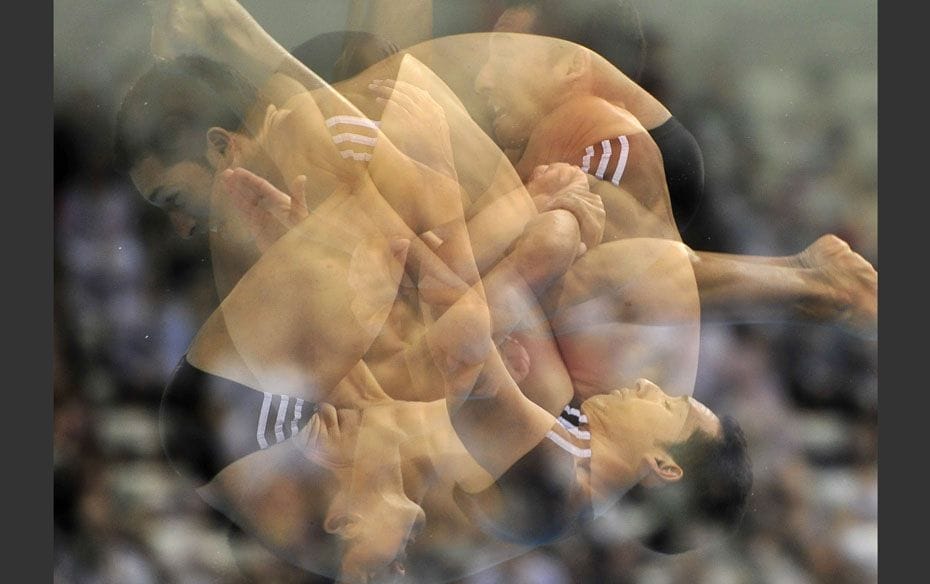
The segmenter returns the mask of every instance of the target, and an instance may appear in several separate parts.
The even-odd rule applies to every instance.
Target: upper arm
[[[679,239],[678,231],[674,221],[662,157],[657,145],[642,125],[626,111],[603,100],[597,100],[588,111],[593,124],[592,129],[584,134],[580,146],[571,154],[569,162],[578,166],[589,175],[590,190],[602,197],[607,214],[606,240],[635,236]]]

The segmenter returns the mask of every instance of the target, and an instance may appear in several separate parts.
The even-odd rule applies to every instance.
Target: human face
[[[352,582],[390,582],[405,575],[406,548],[421,531],[425,523],[425,514],[420,506],[408,499],[403,489],[403,479],[398,460],[366,458],[366,453],[357,451],[356,444],[362,416],[358,410],[338,409],[323,403],[302,432],[305,441],[304,452],[308,457],[332,471],[338,483],[338,489],[328,508],[325,529],[330,533],[338,535],[343,547],[339,581]]]
[[[415,539],[425,525],[425,514],[419,506],[405,497],[376,495],[375,497],[365,497],[353,507],[359,517],[350,537],[346,538],[339,580],[353,583],[392,582],[404,577],[406,573],[406,549]]]
[[[596,472],[601,479],[610,483],[616,488],[626,488],[639,481],[656,460],[669,460],[668,447],[686,441],[696,431],[703,431],[715,437],[720,431],[720,420],[708,408],[690,396],[671,397],[647,379],[639,379],[632,388],[624,388],[590,398],[582,404],[581,409],[587,415],[592,437],[592,474]]]
[[[146,156],[130,170],[130,178],[145,200],[166,212],[176,232],[184,239],[206,232],[209,226],[211,193],[214,182],[214,172],[206,166],[190,160],[185,160],[166,167],[156,156]]]
[[[532,9],[507,9],[498,21],[489,44],[489,57],[476,78],[475,91],[486,97],[493,115],[493,126],[495,137],[499,145],[504,148],[522,148],[540,119],[551,110],[551,61],[547,48],[540,42],[524,35],[516,35],[511,33],[530,33],[535,16]]]

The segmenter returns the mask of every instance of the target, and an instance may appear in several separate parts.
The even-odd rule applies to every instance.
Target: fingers
[[[221,177],[226,184],[229,191],[245,198],[255,205],[261,204],[265,207],[270,208],[269,203],[283,203],[289,208],[291,204],[289,196],[279,190],[266,180],[243,168],[224,170]]]
[[[372,81],[367,87],[376,95],[379,101],[391,101],[398,105],[411,114],[422,113],[425,108],[430,107],[438,109],[438,105],[426,91],[409,83],[390,79]]]
[[[533,172],[533,178],[527,189],[540,194],[533,198],[540,212],[562,209],[572,213],[578,222],[584,248],[579,254],[599,244],[603,236],[606,220],[606,212],[601,198],[589,190],[586,175],[578,168],[565,163],[537,166]]]
[[[320,431],[321,424],[318,416],[314,415],[311,419],[309,425],[308,441],[308,445],[312,446],[316,444],[319,439]]]
[[[551,165],[540,165],[535,168],[531,174],[530,179],[531,182],[536,180],[542,177],[547,171]]]
[[[309,216],[309,211],[306,204],[305,189],[307,179],[306,175],[299,175],[292,181],[291,185],[290,210],[289,215],[293,225]]]
[[[221,175],[231,195],[240,199],[242,203],[268,211],[279,221],[287,223],[295,201],[266,180],[243,168],[237,168],[233,170],[227,170]],[[298,196],[297,200],[298,209],[302,209],[305,217],[308,213],[302,196]],[[306,178],[298,183],[296,179],[294,184],[302,194]]]
[[[606,219],[606,213],[600,200],[596,195],[589,196],[570,193],[553,199],[543,208],[547,211],[558,209],[566,210],[574,215],[578,223],[581,234],[582,243],[589,249],[599,244],[603,236]]]
[[[318,414],[321,423],[320,438],[333,438],[332,433],[338,430],[338,424],[337,409],[332,405],[325,402],[319,405]]]
[[[246,222],[260,250],[264,251],[286,232],[295,222],[289,219],[288,212],[291,206],[291,198],[266,181],[246,170],[239,168],[234,170],[228,169],[221,174],[220,179],[233,203]]]
[[[221,180],[229,196],[238,210],[250,219],[254,219],[259,206],[260,197],[254,189],[247,187],[240,178],[236,176],[233,170],[227,169],[221,175]]]
[[[557,163],[549,165],[542,165],[535,168],[527,187],[528,191],[532,194],[556,195],[565,190],[572,189],[581,192],[589,190],[586,176],[579,168],[563,163]]]

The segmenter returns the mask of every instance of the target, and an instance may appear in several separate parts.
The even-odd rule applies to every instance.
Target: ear
[[[559,62],[559,70],[566,81],[573,82],[587,75],[591,67],[591,56],[589,51],[582,47],[578,46],[572,46],[566,49]]]
[[[353,538],[361,519],[359,514],[347,511],[343,512],[336,512],[330,511],[325,518],[323,527],[327,533],[337,535],[343,539],[349,539]]]
[[[642,486],[649,488],[661,486],[665,484],[675,482],[681,479],[683,475],[683,469],[666,453],[660,452],[649,455],[645,458],[645,463],[647,467],[647,474],[641,481]]]
[[[207,140],[207,151],[206,156],[208,161],[215,170],[219,170],[229,168],[232,164],[235,145],[235,140],[232,134],[226,129],[219,127],[211,127],[207,132],[206,136]]]

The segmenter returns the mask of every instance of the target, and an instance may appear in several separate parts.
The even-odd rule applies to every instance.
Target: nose
[[[636,380],[635,385],[636,394],[641,397],[648,396],[659,396],[664,395],[664,392],[654,383],[644,378],[640,378]]]
[[[178,235],[184,239],[188,239],[193,235],[193,231],[196,225],[196,221],[192,216],[177,210],[170,210],[168,214],[173,227]]]

